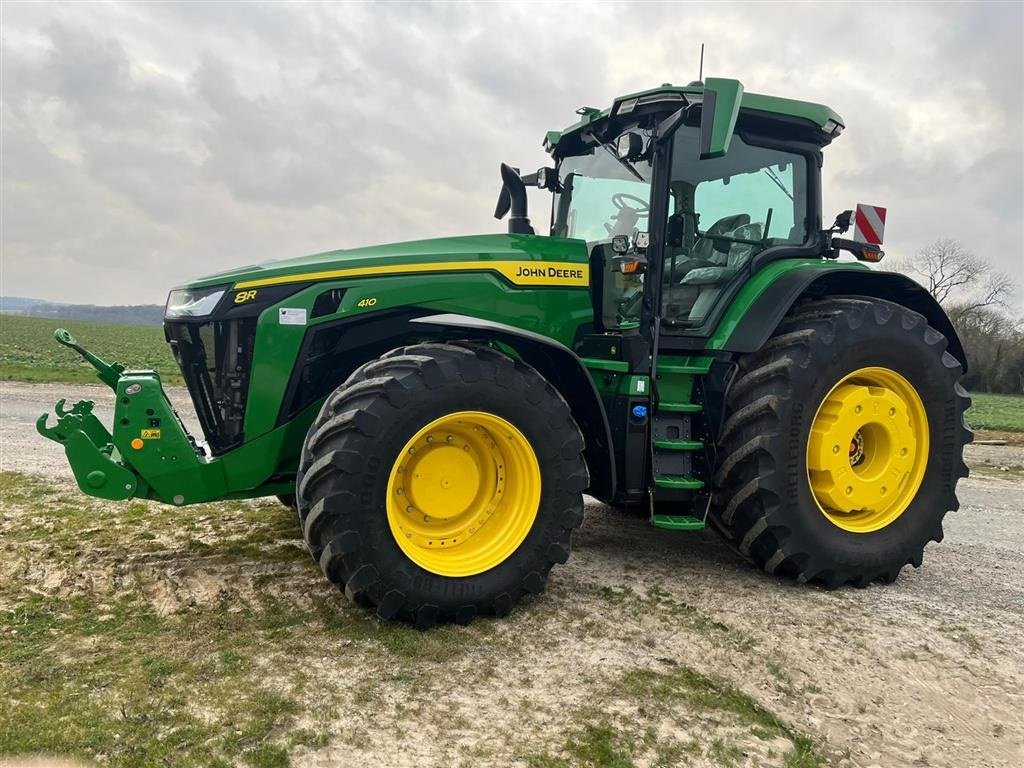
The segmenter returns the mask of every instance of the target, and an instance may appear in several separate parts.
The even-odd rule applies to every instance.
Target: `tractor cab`
[[[820,175],[821,149],[842,131],[842,121],[830,108],[819,105],[745,93],[737,80],[711,80],[682,87],[667,86],[618,98],[610,110],[580,109],[581,121],[563,132],[550,132],[544,142],[556,165],[523,179],[553,191],[550,235],[585,240],[589,249],[596,330],[606,333],[633,327],[642,320],[643,309],[658,317],[663,335],[703,339],[710,335],[735,292],[757,269],[774,260],[792,257],[821,257],[829,246],[821,227]]]

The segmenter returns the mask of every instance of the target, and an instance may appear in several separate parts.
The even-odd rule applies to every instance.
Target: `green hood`
[[[321,273],[352,269],[397,267],[412,265],[475,261],[565,261],[585,263],[588,257],[585,241],[529,235],[490,234],[413,241],[326,252],[297,258],[278,260],[238,268],[200,278],[182,287],[197,288],[226,284],[242,287],[253,281],[294,282],[326,278]]]

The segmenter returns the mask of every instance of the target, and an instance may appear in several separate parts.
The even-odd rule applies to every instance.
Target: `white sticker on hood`
[[[279,308],[279,323],[282,325],[307,325],[307,310],[304,308]]]

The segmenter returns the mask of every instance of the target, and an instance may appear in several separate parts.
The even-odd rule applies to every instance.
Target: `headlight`
[[[179,289],[171,291],[168,297],[165,309],[165,318],[193,318],[204,317],[210,315],[227,289],[219,286],[211,288],[189,289]]]

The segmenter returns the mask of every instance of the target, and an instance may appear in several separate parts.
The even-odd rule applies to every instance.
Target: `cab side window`
[[[690,333],[703,326],[728,290],[744,278],[754,256],[767,248],[782,245],[800,245],[808,239],[808,220],[806,163],[802,155],[750,145],[735,135],[726,157],[699,161],[696,128],[683,128],[675,136],[670,184],[670,200],[662,294],[662,315],[666,332]]]

